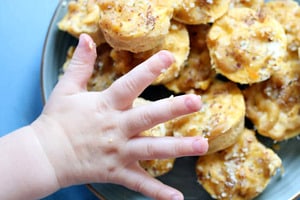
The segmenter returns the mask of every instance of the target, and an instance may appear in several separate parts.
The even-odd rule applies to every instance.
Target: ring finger
[[[138,137],[128,141],[127,152],[131,157],[132,159],[139,160],[165,159],[166,158],[175,158],[185,156],[197,156],[202,155],[206,153],[208,149],[208,144],[207,139],[200,136],[193,137]]]

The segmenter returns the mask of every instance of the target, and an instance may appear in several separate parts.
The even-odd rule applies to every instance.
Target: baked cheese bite
[[[190,39],[190,52],[186,61],[177,78],[165,84],[168,89],[176,93],[186,93],[192,90],[197,89],[206,90],[210,85],[213,81],[215,77],[215,72],[212,68],[209,53],[206,44],[206,36],[211,26],[209,25],[195,25],[191,26],[188,26],[189,35]]]
[[[174,136],[193,136],[200,135],[208,139],[209,147],[208,154],[224,149],[236,142],[238,137],[244,128],[245,104],[242,93],[238,87],[233,82],[223,82],[216,79],[209,88],[209,89],[203,92],[197,92],[196,94],[200,95],[203,103],[202,108],[200,111],[183,116],[172,120],[172,127]]]
[[[167,173],[173,169],[175,158],[168,158],[166,159],[162,159],[144,160],[140,160],[139,162],[140,166],[148,172],[151,176],[156,177],[160,176]],[[156,137],[173,136],[172,131],[170,128],[169,122],[164,122],[166,123],[161,123],[148,130],[145,131],[140,134],[141,136],[152,137]],[[140,106],[152,102],[139,97],[134,102],[133,106]]]
[[[185,25],[172,20],[168,33],[165,37],[160,45],[150,50],[143,52],[137,53],[133,53],[126,51],[119,51],[116,49],[113,50],[112,55],[117,70],[123,73],[127,73],[130,70],[150,57],[156,53],[161,50],[166,50],[171,51],[173,55],[175,60],[173,64],[169,68],[164,71],[154,80],[153,85],[163,84],[168,82],[178,77],[180,71],[184,66],[184,64],[188,57],[190,49],[189,36],[187,29]]]
[[[298,56],[290,54],[286,61],[286,67],[274,75],[268,80],[264,82],[251,85],[250,87],[243,91],[246,104],[246,115],[254,125],[259,134],[263,135],[277,141],[282,141],[294,137],[300,133],[300,117],[299,113],[300,107],[300,62]]]
[[[234,7],[245,7],[250,8],[256,10],[260,9],[264,4],[264,0],[233,0],[231,6]]]
[[[221,151],[212,154],[199,157],[196,166],[196,170],[198,181],[203,187],[214,199],[227,200],[249,200],[254,198],[264,191],[271,179],[282,166],[282,162],[279,156],[271,149],[266,147],[257,140],[254,131],[246,129],[244,129],[237,142],[231,146]]]
[[[204,90],[208,89],[210,85],[214,80],[215,76],[215,72],[212,68],[210,62],[210,58],[209,53],[207,49],[205,50],[199,51],[195,49],[191,49],[190,53],[184,67],[183,68],[180,72],[178,78],[164,84],[168,89],[178,94],[183,93],[188,93],[192,91],[193,90],[197,90],[199,89]]]
[[[154,85],[163,84],[168,82],[177,78],[181,70],[184,66],[184,64],[188,57],[190,50],[190,43],[188,31],[185,25],[177,22],[172,20],[169,32],[165,37],[162,43],[157,47],[151,50],[144,52],[138,53],[134,55],[134,59],[143,61],[151,56],[161,50],[166,50],[170,51],[173,55],[175,60],[174,63],[159,75],[152,84]]]
[[[175,158],[174,159],[170,158],[171,159],[163,159],[145,160],[139,161],[140,166],[145,170],[146,170],[148,174],[149,174],[153,177],[158,177],[163,175],[166,174],[172,170],[174,166]]]
[[[286,33],[287,37],[288,50],[292,52],[297,52],[297,51],[300,46],[300,23],[299,25],[300,17],[300,8],[298,2],[291,0],[278,0],[274,1],[270,1],[266,3],[265,2],[264,8],[268,14],[274,16],[280,23],[284,29]]]
[[[192,25],[205,24],[212,23],[223,15],[228,11],[231,0],[180,0],[183,2],[177,6],[174,10],[174,14],[173,18],[176,20],[185,24],[194,24]]]
[[[208,34],[207,43],[210,53],[212,64],[216,71],[234,82],[244,84],[250,84],[263,81],[267,79],[272,75],[273,71],[280,69],[283,64],[287,46],[287,40],[285,32],[283,28],[276,19],[265,14],[262,10],[256,11],[249,8],[232,8],[221,18],[214,23]]]
[[[96,0],[78,0],[76,1],[70,1],[68,5],[68,10],[66,14],[60,22],[59,20],[58,27],[60,30],[68,32],[71,35],[77,38],[79,38],[80,34],[85,33],[89,34],[97,45],[99,45],[106,42],[105,41],[105,40],[101,30],[99,26],[100,12],[99,8],[96,3]]]
[[[169,29],[173,11],[174,8],[154,0],[137,1],[127,0],[120,0],[116,1],[112,0],[102,0],[98,2],[100,10],[100,17],[99,24],[106,40],[113,48],[120,50],[127,50],[136,53],[146,51],[158,46],[163,40]]]

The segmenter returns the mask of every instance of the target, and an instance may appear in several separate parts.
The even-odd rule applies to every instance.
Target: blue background
[[[60,0],[28,0],[24,1],[12,0],[2,0],[0,6],[0,94],[1,98],[0,107],[0,137],[16,129],[29,124],[41,113],[43,105],[41,92],[40,79],[40,69],[43,46],[49,24],[56,8]],[[89,190],[85,185],[80,185],[63,189],[43,199],[46,200],[99,200]]]

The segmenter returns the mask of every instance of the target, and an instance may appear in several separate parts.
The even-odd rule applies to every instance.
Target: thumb
[[[79,38],[79,42],[74,53],[69,65],[65,73],[60,80],[57,85],[56,89],[65,94],[71,94],[85,90],[86,90],[87,83],[93,72],[94,65],[97,54],[96,51],[96,46],[91,37],[86,34],[82,34]]]

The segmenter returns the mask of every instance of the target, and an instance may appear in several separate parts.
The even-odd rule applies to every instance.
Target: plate
[[[64,0],[59,3],[51,21],[45,41],[42,59],[41,70],[41,82],[43,99],[45,103],[58,80],[58,76],[65,59],[68,47],[72,45],[76,45],[78,41],[67,33],[58,30],[57,23],[60,21],[67,11],[68,0]],[[300,136],[293,139],[279,143],[280,147],[279,151],[277,151],[278,155],[282,158],[284,170],[283,174],[278,174],[273,178],[268,186],[262,194],[256,198],[256,200],[271,199],[295,199],[300,198]],[[207,200],[211,199],[210,195],[197,183],[194,166],[197,157],[184,157],[176,160],[174,168],[171,172],[158,178],[163,182],[183,192],[186,200],[197,200],[195,199]],[[96,183],[87,185],[90,190],[98,196],[101,200],[118,200],[122,199],[139,200],[150,200],[147,197],[118,185],[110,184],[100,184]],[[266,145],[272,146],[272,142],[263,139]]]

